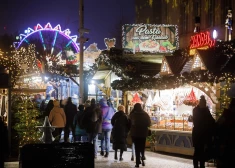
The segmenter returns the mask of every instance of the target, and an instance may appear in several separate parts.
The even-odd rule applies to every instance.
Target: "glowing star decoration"
[[[110,38],[105,38],[104,41],[108,51],[109,50],[111,49],[109,48],[115,47],[116,41],[116,39],[115,38],[109,39]]]

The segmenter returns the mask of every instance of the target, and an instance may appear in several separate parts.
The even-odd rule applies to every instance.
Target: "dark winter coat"
[[[144,138],[148,136],[148,127],[150,127],[151,123],[150,117],[149,116],[145,111],[141,110],[139,111],[132,111],[130,115],[131,126],[130,133],[132,137],[137,137]]]
[[[49,101],[46,106],[44,112],[44,117],[47,116],[49,116],[50,112],[53,108],[54,107],[53,100],[49,100]]]
[[[0,119],[0,168],[3,163],[4,159],[8,156],[9,152],[8,143],[8,135],[7,126],[5,125],[4,124],[1,118]]]
[[[91,133],[95,134],[103,132],[102,131],[102,113],[101,109],[96,106],[95,104],[91,104],[91,106],[87,107],[84,112],[84,115],[81,122],[81,127],[85,129],[87,133]]]
[[[66,125],[69,126],[73,125],[73,121],[75,116],[77,113],[77,109],[76,105],[71,102],[68,101],[64,108],[64,110],[66,117]]]
[[[126,152],[127,148],[126,140],[130,127],[129,121],[126,115],[123,111],[119,111],[115,113],[111,120],[111,123],[113,127],[112,132],[113,144],[113,148],[114,150],[121,149]]]
[[[231,165],[234,161],[235,149],[235,126],[235,110],[231,109],[225,109],[222,115],[217,121],[216,123],[217,127],[217,151],[218,155],[217,156],[222,162],[227,163]]]
[[[212,136],[214,135],[215,131],[215,121],[210,112],[208,108],[209,107],[201,108],[198,106],[193,109],[193,128],[192,135],[193,145],[194,147],[200,145],[208,145],[212,144]]]

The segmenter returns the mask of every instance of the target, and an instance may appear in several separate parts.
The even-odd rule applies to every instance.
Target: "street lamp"
[[[216,30],[213,30],[213,39],[215,40],[218,36],[218,34]]]
[[[84,33],[89,33],[89,30],[84,28],[84,4],[83,0],[79,0],[79,35],[80,35],[79,39],[80,47],[79,56],[80,60],[79,71],[79,98],[80,96],[79,102],[80,104],[84,103],[84,79],[83,74],[84,74],[83,70],[84,50],[84,43],[88,41],[88,38],[84,37]]]

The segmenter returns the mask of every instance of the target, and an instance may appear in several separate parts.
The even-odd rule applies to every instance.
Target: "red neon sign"
[[[197,34],[193,36],[191,36],[190,43],[190,49],[203,47],[207,46],[209,47],[213,47],[215,44],[215,40],[210,37],[210,32],[208,31],[204,32],[202,32]]]

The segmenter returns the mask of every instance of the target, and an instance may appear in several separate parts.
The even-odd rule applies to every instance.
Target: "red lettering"
[[[190,41],[190,49],[204,47],[204,46],[213,47],[215,44],[215,40],[210,37],[210,32],[206,31],[208,32],[202,32],[193,36],[191,36]]]

